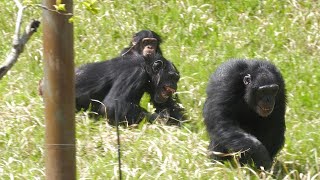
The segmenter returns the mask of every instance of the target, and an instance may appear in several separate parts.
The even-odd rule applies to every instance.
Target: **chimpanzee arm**
[[[278,152],[283,146],[285,141],[285,126],[286,128],[285,122],[285,118],[284,116],[285,112],[284,108],[274,108],[274,113],[270,115],[270,119],[269,120],[265,122],[270,127],[268,132],[266,132],[266,128],[265,130],[266,125],[262,124],[260,128],[260,131],[265,132],[264,137],[264,141],[263,141],[271,157],[273,159]],[[282,113],[282,116],[278,115]]]
[[[120,121],[126,121],[131,124],[139,123],[144,117],[147,113],[146,110],[139,106],[140,101],[144,92],[145,87],[147,80],[147,75],[141,67],[136,67],[138,68],[133,68],[129,70],[123,70],[121,74],[114,78],[114,82],[109,92],[105,98],[104,97],[103,103],[106,107],[101,106],[99,114],[105,114],[106,111],[111,124],[115,124],[115,115],[117,115]],[[117,110],[117,114],[115,114],[115,110]]]
[[[271,157],[270,157],[269,153],[264,145],[255,137],[246,132],[242,129],[232,120],[231,115],[227,115],[223,113],[219,114],[212,114],[212,112],[219,112],[213,110],[209,111],[205,107],[204,111],[205,121],[209,135],[211,140],[210,145],[210,150],[217,151],[225,151],[222,153],[240,152],[244,152],[240,158],[240,163],[249,163],[252,159],[257,167],[262,166],[267,169],[271,167],[272,163]],[[222,158],[217,157],[218,160]]]

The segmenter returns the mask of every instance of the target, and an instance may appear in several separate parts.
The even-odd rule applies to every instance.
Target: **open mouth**
[[[170,97],[172,94],[176,92],[177,91],[169,86],[164,86],[162,91],[161,94],[162,98],[166,99]]]
[[[259,106],[259,107],[262,111],[267,112],[272,111],[272,108],[268,108],[262,107]]]
[[[265,117],[269,116],[272,112],[273,111],[273,107],[264,107],[258,106],[259,108],[258,112],[260,113],[257,113],[261,115],[259,116]]]

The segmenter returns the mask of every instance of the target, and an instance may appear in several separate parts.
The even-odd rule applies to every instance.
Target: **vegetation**
[[[178,92],[190,118],[182,128],[166,126],[159,124],[142,124],[137,127],[121,128],[123,174],[126,179],[282,179],[320,179],[320,138],[318,134],[320,125],[320,95],[319,91],[320,77],[320,10],[320,2],[309,0],[304,1],[292,0],[279,1],[275,0],[214,1],[200,0],[190,0],[142,1],[138,0],[118,1],[103,0],[99,1],[82,1],[74,1],[74,29],[76,64],[105,60],[117,56],[123,48],[129,44],[132,34],[142,29],[151,29],[160,34],[164,39],[162,46],[164,55],[175,63],[182,74]],[[246,167],[237,168],[228,164],[214,163],[207,156],[208,138],[203,124],[202,109],[206,97],[205,90],[210,74],[223,62],[230,58],[249,58],[268,59],[278,66],[283,74],[287,87],[288,97],[286,142],[284,147],[277,157],[278,161],[270,172],[262,172]],[[42,42],[42,27],[27,44],[18,62],[0,82],[0,152],[0,179],[44,179],[44,104],[37,91],[38,81],[43,77]],[[76,115],[77,169],[79,179],[117,179],[118,175],[116,136],[116,129],[101,121],[95,122],[84,112]],[[11,44],[17,9],[12,1],[0,1],[0,18],[0,59],[5,59]],[[33,18],[41,18],[41,9],[34,6],[25,11],[24,19],[26,23]],[[147,109],[152,109],[145,96],[143,104]],[[33,2],[28,1],[24,3],[42,3],[38,0]]]

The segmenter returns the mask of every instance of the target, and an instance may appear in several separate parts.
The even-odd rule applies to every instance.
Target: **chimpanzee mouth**
[[[265,111],[266,112],[272,111],[272,108],[268,108],[262,107],[259,106],[261,110]]]
[[[151,57],[155,54],[152,52],[146,52],[142,55],[144,56],[147,57]]]
[[[258,105],[259,109],[258,107],[258,114],[263,117],[266,117],[272,113],[273,109],[273,107],[262,107]]]
[[[156,52],[153,50],[146,50],[145,53],[145,55],[152,55]]]
[[[177,91],[169,86],[164,86],[162,92],[161,91],[161,96],[163,99],[167,99],[171,96],[173,96],[171,95]]]

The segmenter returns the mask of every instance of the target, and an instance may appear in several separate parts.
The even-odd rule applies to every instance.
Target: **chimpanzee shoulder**
[[[130,57],[130,62],[126,62],[122,57],[117,57],[110,60],[101,61],[99,62],[89,63],[76,68],[75,73],[75,77],[76,95],[84,94],[91,93],[87,91],[97,91],[103,89],[103,86],[110,84],[112,80],[119,77],[120,73],[126,75],[134,71],[144,71],[143,67],[145,62],[143,58],[139,56]],[[120,71],[125,69],[127,71]]]

